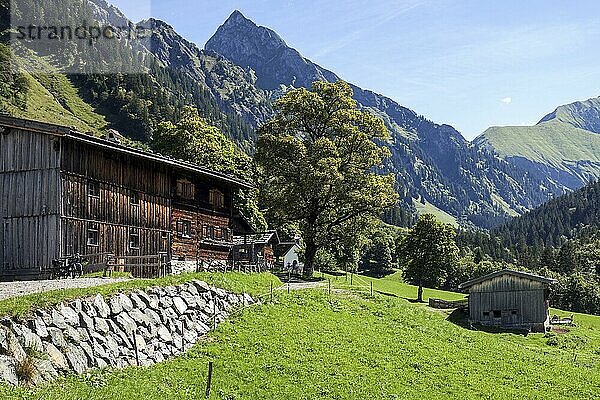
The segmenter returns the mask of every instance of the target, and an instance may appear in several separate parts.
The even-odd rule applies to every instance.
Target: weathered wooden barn
[[[64,259],[75,254],[100,256],[106,254],[112,255],[117,265],[126,264],[134,257],[160,255],[170,262],[173,272],[198,269],[216,262],[226,263],[233,241],[233,196],[237,190],[249,188],[248,184],[232,177],[189,163],[126,147],[115,140],[98,138],[56,125],[0,116],[0,247],[0,278],[42,277],[55,260]]]
[[[537,332],[544,332],[549,324],[549,303],[550,287],[556,280],[528,273],[510,270],[501,270],[461,284],[458,288],[469,290],[469,319],[472,323],[510,328],[517,328],[526,329]]]

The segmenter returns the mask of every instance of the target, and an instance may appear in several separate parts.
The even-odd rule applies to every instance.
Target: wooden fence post
[[[213,365],[213,361],[209,361],[208,370],[207,385],[205,395],[207,399],[210,395],[212,381]]]
[[[373,295],[373,283],[371,280],[370,285],[370,294],[372,298]]]
[[[331,294],[331,279],[328,279],[329,293],[330,296]]]
[[[273,303],[273,283],[271,280],[270,285],[270,302]]]
[[[139,368],[140,364],[139,359],[139,355],[136,337],[137,328],[135,328],[132,332],[132,337],[133,345],[135,353],[136,360],[136,364]]]
[[[216,328],[216,299],[213,299],[213,332]]]

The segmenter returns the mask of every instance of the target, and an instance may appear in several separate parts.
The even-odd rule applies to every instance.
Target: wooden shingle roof
[[[75,129],[59,125],[13,117],[5,115],[0,115],[0,126],[4,128],[14,128],[43,133],[55,136],[68,138],[78,142],[120,153],[129,156],[144,159],[168,166],[191,173],[209,177],[221,181],[226,182],[234,186],[249,189],[254,187],[249,183],[229,175],[195,164],[186,161],[170,158],[159,154],[140,150],[120,144],[116,142],[76,131]]]

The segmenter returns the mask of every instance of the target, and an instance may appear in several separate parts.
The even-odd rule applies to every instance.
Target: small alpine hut
[[[471,323],[508,328],[526,329],[535,332],[544,332],[549,325],[549,303],[550,285],[556,282],[556,280],[524,272],[504,269],[460,284],[458,288],[469,290],[469,319]]]

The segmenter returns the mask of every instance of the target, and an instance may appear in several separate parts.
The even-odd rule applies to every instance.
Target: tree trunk
[[[423,287],[421,281],[419,281],[418,291],[417,302],[423,302]]]
[[[306,277],[310,277],[314,274],[315,260],[317,250],[316,246],[313,240],[307,239],[305,242],[305,253],[304,274]]]

